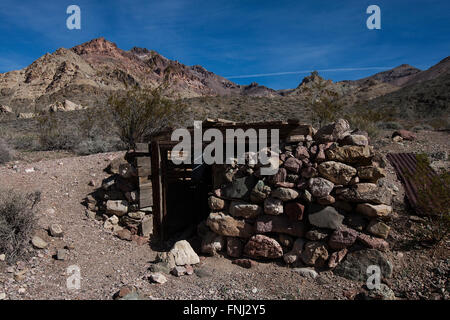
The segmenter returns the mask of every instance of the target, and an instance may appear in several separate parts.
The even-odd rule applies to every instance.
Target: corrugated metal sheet
[[[429,186],[439,178],[437,174],[426,162],[418,161],[418,155],[411,153],[396,153],[398,154],[388,153],[387,158],[391,163],[404,186],[407,199],[413,209],[420,215],[429,215],[436,214],[435,206],[438,195],[434,194]]]

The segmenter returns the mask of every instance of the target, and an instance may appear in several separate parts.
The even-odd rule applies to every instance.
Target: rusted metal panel
[[[388,153],[387,158],[394,168],[404,187],[407,199],[412,208],[415,210],[416,214],[423,215],[431,215],[438,210],[434,210],[437,202],[438,195],[434,194],[429,186],[439,178],[436,172],[426,163],[418,160],[416,154],[412,153]]]

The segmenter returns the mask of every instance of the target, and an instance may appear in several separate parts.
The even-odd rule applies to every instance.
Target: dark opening
[[[209,213],[208,201],[208,193],[211,188],[211,166],[203,165],[194,166],[191,176],[189,180],[179,180],[168,183],[166,191],[166,216],[164,222],[164,238],[169,239],[174,236],[187,230],[196,230],[197,225],[208,217]]]

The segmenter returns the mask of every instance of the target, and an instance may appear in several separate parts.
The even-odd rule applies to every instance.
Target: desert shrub
[[[13,143],[15,149],[18,150],[33,151],[41,149],[38,137],[35,136],[37,135],[28,134],[26,135],[21,135],[17,136],[12,139],[12,145]]]
[[[41,150],[72,150],[81,140],[80,134],[78,129],[76,125],[70,126],[66,125],[55,113],[47,113],[39,115],[38,120],[39,124],[38,131],[40,146]]]
[[[411,128],[412,131],[416,132],[425,130],[429,131],[433,131],[434,129],[433,127],[427,124],[419,124],[421,125],[416,125]]]
[[[142,142],[147,139],[175,123],[179,120],[183,113],[183,107],[181,103],[175,102],[164,97],[162,88],[148,89],[143,89],[136,87],[122,92],[117,92],[112,94],[108,100],[107,106],[111,113],[118,136],[129,148],[133,148],[137,142]]]
[[[0,164],[3,164],[12,160],[14,156],[14,152],[10,146],[2,139],[0,139]]]
[[[403,129],[403,126],[397,122],[393,121],[387,121],[385,122],[381,121],[377,123],[377,127],[380,129],[387,130],[398,130]]]
[[[110,137],[92,137],[94,138],[89,138],[80,142],[77,146],[75,146],[73,150],[76,154],[81,155],[86,155],[123,150],[127,148],[122,141],[117,139],[113,139]]]
[[[38,192],[27,194],[21,194],[11,190],[5,190],[0,193],[0,252],[5,253],[9,262],[13,262],[22,257],[25,252],[25,250],[30,241],[37,222],[35,215],[35,206],[40,200],[40,192]]]

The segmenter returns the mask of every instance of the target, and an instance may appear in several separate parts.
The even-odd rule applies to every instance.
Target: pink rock
[[[255,262],[249,259],[237,259],[232,261],[232,264],[235,264],[241,267],[249,269],[255,265]]]

